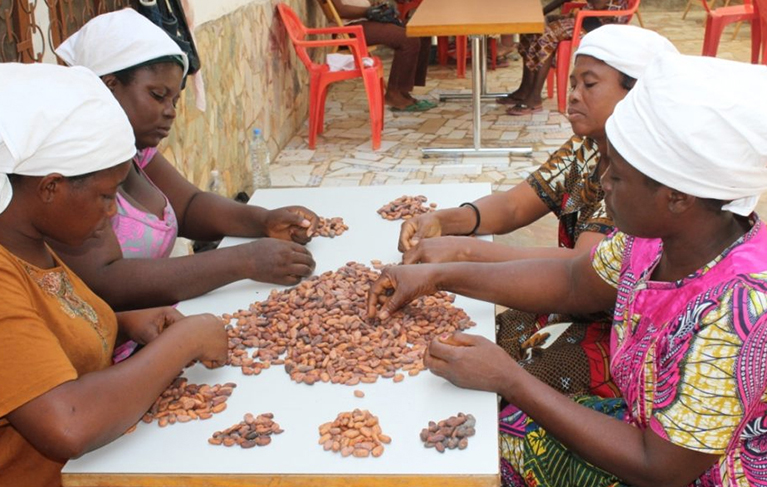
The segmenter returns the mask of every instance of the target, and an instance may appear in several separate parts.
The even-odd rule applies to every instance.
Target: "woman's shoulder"
[[[156,147],[147,147],[149,148],[142,149],[138,151],[133,160],[141,169],[144,169],[154,157],[157,154],[158,150]]]

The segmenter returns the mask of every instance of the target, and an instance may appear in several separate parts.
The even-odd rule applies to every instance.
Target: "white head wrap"
[[[613,147],[631,165],[649,177],[669,187],[697,197],[732,201],[722,208],[745,217],[754,210],[760,194],[767,188],[767,67],[708,57],[663,54],[653,60],[635,86],[617,106],[606,124],[606,134]]]
[[[590,32],[583,37],[575,55],[588,55],[604,62],[611,67],[635,79],[639,79],[648,63],[657,55],[664,52],[679,52],[676,48],[668,39],[653,31],[631,25],[619,24],[607,24]]]
[[[183,72],[185,76],[188,70],[188,60],[186,55],[167,33],[133,9],[129,8],[96,16],[66,40],[55,50],[56,54],[70,66],[83,66],[89,68],[99,76],[110,74],[165,56],[179,56],[183,61]]]
[[[71,68],[46,64],[0,63],[0,159],[0,214],[8,207],[12,198],[12,189],[7,174],[43,176],[54,173],[70,176],[82,175],[111,167],[131,159],[136,152],[134,135],[128,118],[116,99],[99,78],[86,68]]]

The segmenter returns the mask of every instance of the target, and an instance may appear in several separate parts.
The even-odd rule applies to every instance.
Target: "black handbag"
[[[370,21],[385,23],[392,23],[401,27],[405,27],[403,23],[399,18],[398,12],[394,7],[387,3],[382,3],[368,8],[365,14],[366,19]]]
[[[194,74],[199,70],[201,65],[199,56],[195,45],[182,7],[179,0],[139,0],[133,5],[136,10],[165,31],[179,46],[188,57],[189,65],[188,74]]]

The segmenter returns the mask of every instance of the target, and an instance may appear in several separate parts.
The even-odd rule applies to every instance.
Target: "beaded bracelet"
[[[480,212],[477,206],[473,203],[469,202],[466,202],[459,205],[459,207],[463,207],[468,206],[472,208],[475,214],[476,218],[476,222],[472,230],[465,235],[475,235],[477,230],[479,229],[481,223],[481,219]]]

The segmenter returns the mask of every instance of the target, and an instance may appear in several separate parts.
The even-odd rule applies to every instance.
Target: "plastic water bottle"
[[[210,179],[208,187],[208,190],[213,193],[221,195],[224,195],[224,188],[219,171],[217,170],[211,170],[210,175]]]
[[[268,147],[263,137],[261,130],[256,128],[252,133],[252,139],[250,145],[250,160],[253,177],[253,188],[254,192],[258,188],[267,188],[271,186],[271,183],[269,171],[270,155]]]

